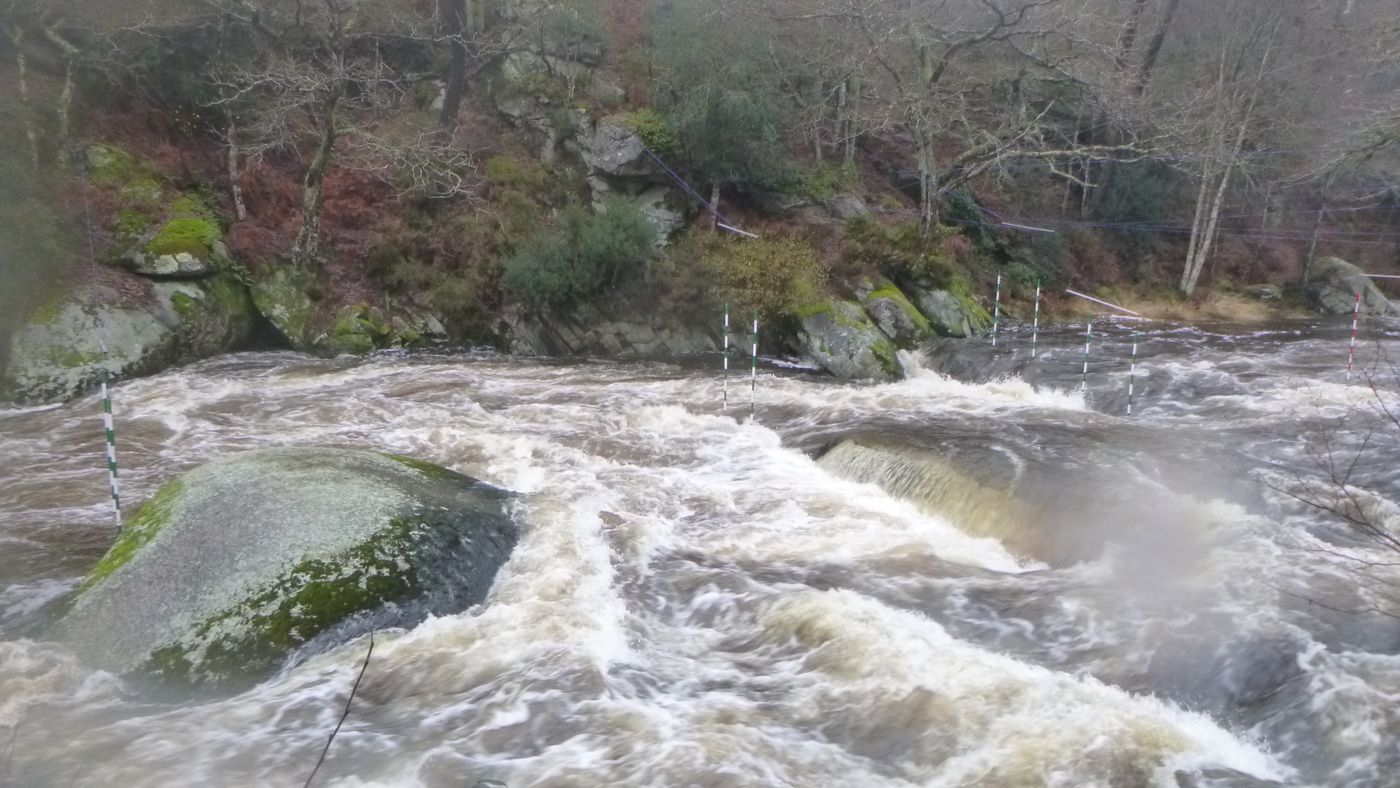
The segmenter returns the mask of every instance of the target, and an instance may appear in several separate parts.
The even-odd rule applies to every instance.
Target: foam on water
[[[117,388],[129,499],[141,499],[174,474],[227,452],[258,446],[316,444],[372,448],[423,457],[521,493],[522,539],[483,608],[378,635],[370,667],[321,777],[333,785],[456,785],[494,778],[516,785],[1173,785],[1175,771],[1212,767],[1285,782],[1305,774],[1271,743],[1300,728],[1286,716],[1252,730],[1142,694],[1143,667],[1183,615],[1161,599],[1185,600],[1217,617],[1218,630],[1283,631],[1292,625],[1273,585],[1317,577],[1274,538],[1280,525],[1220,502],[1178,503],[1203,552],[1182,589],[1126,580],[1120,554],[1053,572],[870,484],[837,479],[789,442],[810,428],[857,428],[870,418],[896,412],[906,423],[961,418],[997,435],[997,415],[1106,429],[1079,394],[1011,379],[968,385],[919,368],[917,357],[903,357],[912,378],[887,385],[843,386],[770,370],[760,380],[759,424],[744,424],[748,402],[720,414],[718,379],[659,365],[538,365],[510,360],[389,357],[347,364],[273,354],[218,360]],[[53,785],[282,784],[303,780],[341,709],[369,643],[362,639],[307,661],[240,695],[192,702],[160,700],[32,639],[0,641],[0,741],[18,724],[15,770],[22,782]],[[0,426],[34,471],[0,468],[0,536],[22,538],[35,556],[61,550],[70,539],[105,544],[99,434],[89,441],[91,401],[58,409],[0,415]],[[1314,647],[1302,661],[1299,697],[1336,722],[1338,742],[1305,772],[1375,780],[1393,722],[1395,667],[1382,656]],[[0,628],[31,620],[101,553],[97,548],[0,593]],[[1032,446],[998,445],[1016,467]]]

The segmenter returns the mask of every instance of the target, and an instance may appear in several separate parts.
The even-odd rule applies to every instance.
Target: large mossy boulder
[[[104,368],[117,378],[144,375],[246,346],[255,334],[258,317],[244,285],[229,273],[194,281],[154,281],[110,270],[97,281],[85,284],[36,309],[10,339],[7,365],[0,380],[0,395],[22,403],[56,402],[72,398],[96,385]]]
[[[1326,257],[1315,261],[1311,272],[1306,292],[1309,301],[1324,314],[1349,315],[1355,308],[1356,294],[1362,295],[1361,310],[1364,315],[1400,315],[1400,308],[1392,304],[1360,268],[1336,257]]]
[[[269,266],[255,273],[251,291],[253,302],[259,312],[277,331],[291,348],[309,351],[315,338],[312,327],[318,308],[311,295],[316,285],[316,275],[308,268],[291,264]]]
[[[289,662],[332,647],[368,630],[414,625],[429,615],[453,615],[481,602],[517,540],[517,528],[506,510],[512,494],[430,463],[369,452],[314,448],[283,448],[238,454],[216,460],[166,484],[127,524],[122,536],[81,584],[70,609],[57,625],[57,635],[95,666],[120,674],[154,674],[180,685],[234,687],[261,679]]]
[[[839,378],[889,381],[902,378],[903,372],[897,356],[897,346],[876,325],[858,303],[847,301],[829,301],[801,310],[798,316],[801,323],[801,338],[805,351],[824,369]]]
[[[933,331],[942,337],[970,338],[988,329],[991,323],[991,316],[959,288],[942,289],[917,287],[911,290],[914,300],[920,311],[928,320]]]
[[[930,322],[910,301],[906,295],[893,283],[883,279],[863,281],[857,289],[857,295],[864,309],[880,330],[901,348],[911,348],[931,337],[933,332]]]

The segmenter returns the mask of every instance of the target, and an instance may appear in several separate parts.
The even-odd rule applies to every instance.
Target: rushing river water
[[[756,424],[747,424],[748,382],[734,378],[728,415],[713,364],[542,363],[489,356],[396,356],[328,361],[278,353],[231,356],[116,387],[118,438],[127,501],[139,502],[172,476],[226,452],[277,445],[359,446],[418,456],[525,494],[516,514],[524,533],[485,607],[379,636],[362,684],[316,783],[324,785],[693,786],[1400,785],[1400,619],[1374,613],[1400,578],[1390,554],[1294,498],[1312,496],[1327,451],[1346,467],[1370,517],[1394,520],[1400,495],[1400,440],[1362,377],[1344,381],[1345,334],[1301,325],[1251,333],[1163,327],[1144,332],[1133,417],[1126,418],[1127,328],[1109,328],[1093,349],[1088,394],[1078,392],[1082,340],[1070,328],[1046,332],[1033,362],[1025,332],[935,346],[904,359],[914,376],[892,385],[845,385],[777,365],[760,372]],[[112,540],[98,406],[93,396],[58,408],[0,412],[0,786],[301,785],[340,715],[368,643],[355,640],[235,696],[173,702],[86,667],[42,635],[45,621]],[[1362,360],[1400,348],[1393,334],[1362,347]]]

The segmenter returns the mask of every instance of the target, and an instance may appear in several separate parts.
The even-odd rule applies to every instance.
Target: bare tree
[[[1075,72],[1074,60],[1083,55],[1075,27],[1083,22],[1064,9],[1061,0],[898,0],[834,0],[819,17],[850,23],[859,33],[870,67],[865,77],[872,90],[909,133],[915,154],[919,185],[921,225],[927,233],[938,220],[940,195],[1017,159],[1036,159],[1048,164],[1053,174],[1083,183],[1082,178],[1060,168],[1059,163],[1076,156],[1109,158],[1138,151],[1131,144],[1085,145],[1059,127],[1054,99],[1035,101],[1025,91],[1015,91],[1001,111],[992,111],[990,97],[998,94],[998,83],[1022,84],[1028,71],[1089,88]],[[951,141],[959,152],[940,160],[939,149]]]
[[[386,41],[412,38],[412,26],[393,12],[363,0],[258,0],[216,0],[220,11],[255,32],[260,45],[254,62],[230,64],[217,76],[222,106],[240,108],[249,121],[241,126],[233,125],[234,112],[229,112],[230,177],[236,179],[239,150],[253,157],[274,149],[310,149],[302,179],[301,224],[291,251],[296,262],[312,262],[320,256],[321,222],[326,174],[337,159],[343,166],[374,172],[386,181],[436,198],[467,193],[472,185],[462,172],[472,164],[471,154],[438,137],[400,128],[388,129],[385,120],[401,103],[411,82],[425,77],[395,67],[382,51]]]

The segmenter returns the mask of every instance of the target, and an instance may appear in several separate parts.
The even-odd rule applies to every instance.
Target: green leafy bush
[[[606,201],[597,214],[577,205],[569,206],[561,215],[554,229],[529,241],[505,263],[503,285],[531,306],[568,312],[626,280],[640,278],[655,249],[656,230],[643,213],[631,203],[621,199]]]
[[[886,225],[870,217],[857,217],[847,223],[844,235],[846,256],[856,263],[874,267],[886,275],[899,279],[914,279],[927,286],[941,288],[947,286],[955,276],[956,270],[943,242],[956,231],[940,228],[926,238],[916,222]]]
[[[680,151],[680,146],[675,134],[662,114],[651,108],[643,108],[623,116],[622,120],[634,129],[647,147],[659,156],[666,158],[676,157]]]
[[[828,282],[828,273],[821,263],[815,247],[804,238],[792,237],[734,240],[710,236],[714,239],[706,243],[701,260],[704,270],[713,278],[713,286],[727,299],[743,310],[758,309],[771,320],[798,316],[803,308],[822,299]]]
[[[788,148],[794,112],[784,90],[784,74],[773,63],[784,59],[776,26],[757,16],[714,14],[704,3],[667,3],[659,5],[650,26],[657,75],[651,80],[654,102],[663,115],[678,144],[680,156],[700,186],[780,188],[790,184],[794,176]]]

